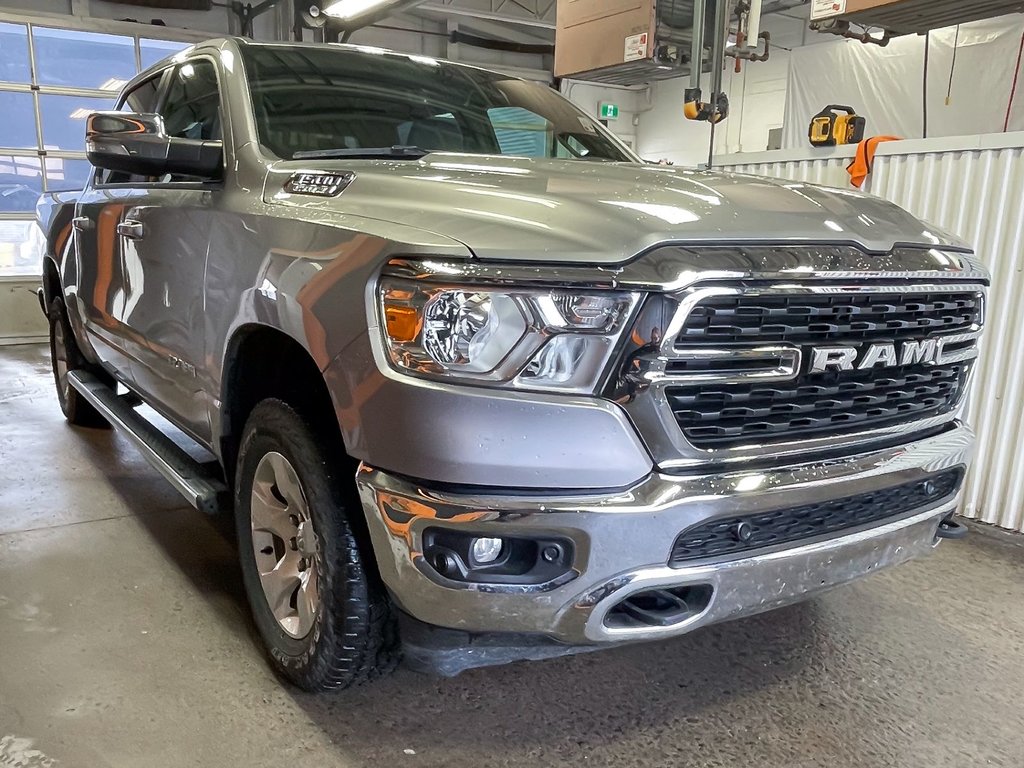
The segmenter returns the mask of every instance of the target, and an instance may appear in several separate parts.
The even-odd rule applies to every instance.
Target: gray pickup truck
[[[288,680],[311,691],[344,686],[386,672],[398,660],[438,673],[666,638],[789,603],[931,551],[939,540],[966,532],[953,518],[974,437],[960,419],[978,348],[988,276],[969,248],[889,203],[850,190],[645,164],[601,125],[544,86],[473,67],[377,49],[221,40],[200,44],[140,74],[124,88],[116,111],[91,115],[86,144],[96,174],[81,194],[41,200],[38,216],[49,240],[41,296],[50,323],[55,377],[61,407],[72,425],[116,425],[199,510],[234,510],[245,589],[273,665]],[[137,408],[145,402],[199,446],[172,440]]]

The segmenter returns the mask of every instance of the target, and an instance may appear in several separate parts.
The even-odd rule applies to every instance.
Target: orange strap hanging
[[[854,160],[846,168],[851,178],[851,183],[854,187],[861,188],[867,177],[871,172],[873,165],[875,154],[880,143],[901,140],[901,137],[883,135],[867,138],[858,144]]]

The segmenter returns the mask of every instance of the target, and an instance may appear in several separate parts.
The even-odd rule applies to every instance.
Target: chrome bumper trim
[[[956,507],[947,501],[903,519],[823,541],[798,544],[775,552],[672,569],[667,566],[674,539],[686,528],[711,519],[813,503],[910,482],[946,469],[970,463],[974,435],[967,427],[959,426],[943,434],[898,447],[848,458],[767,470],[684,477],[654,474],[632,488],[619,492],[551,496],[489,493],[454,493],[437,491],[365,466],[360,468],[357,482],[381,574],[398,605],[422,623],[474,632],[519,632],[544,634],[570,644],[618,642],[683,633],[698,626],[763,610],[931,551],[939,520]],[[567,582],[537,587],[501,587],[451,582],[424,574],[422,532],[431,526],[456,528],[486,536],[555,535],[573,540],[575,577]],[[603,614],[624,596],[656,584],[685,585],[701,578],[720,589],[702,614],[682,624],[663,629],[621,632],[603,626]]]
[[[595,642],[647,640],[684,633],[705,625],[752,615],[796,602],[882,569],[928,554],[939,543],[936,535],[939,522],[957,508],[954,501],[905,519],[838,538],[742,559],[679,569],[669,567],[636,571],[618,578],[581,599],[576,606],[591,609],[583,631],[588,639]],[[691,585],[711,585],[714,590],[711,601],[702,613],[678,624],[644,629],[606,627],[603,620],[611,608],[631,595],[655,588],[676,588]]]

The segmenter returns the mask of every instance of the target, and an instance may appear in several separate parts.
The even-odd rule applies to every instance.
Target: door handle
[[[94,225],[91,219],[86,216],[79,216],[72,219],[72,225],[75,230],[80,231],[86,231],[92,229]]]
[[[118,234],[128,239],[137,240],[142,239],[144,235],[144,227],[143,223],[135,220],[127,219],[117,224],[116,229]]]

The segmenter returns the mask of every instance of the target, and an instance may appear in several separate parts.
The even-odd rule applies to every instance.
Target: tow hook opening
[[[628,596],[609,610],[604,619],[605,626],[617,629],[660,627],[667,627],[682,623],[702,613],[709,606],[713,592],[712,585],[701,584],[672,588],[660,588],[641,591]]]
[[[958,521],[953,513],[952,513],[940,521],[936,534],[937,539],[961,539],[967,536],[969,529],[964,525]]]

